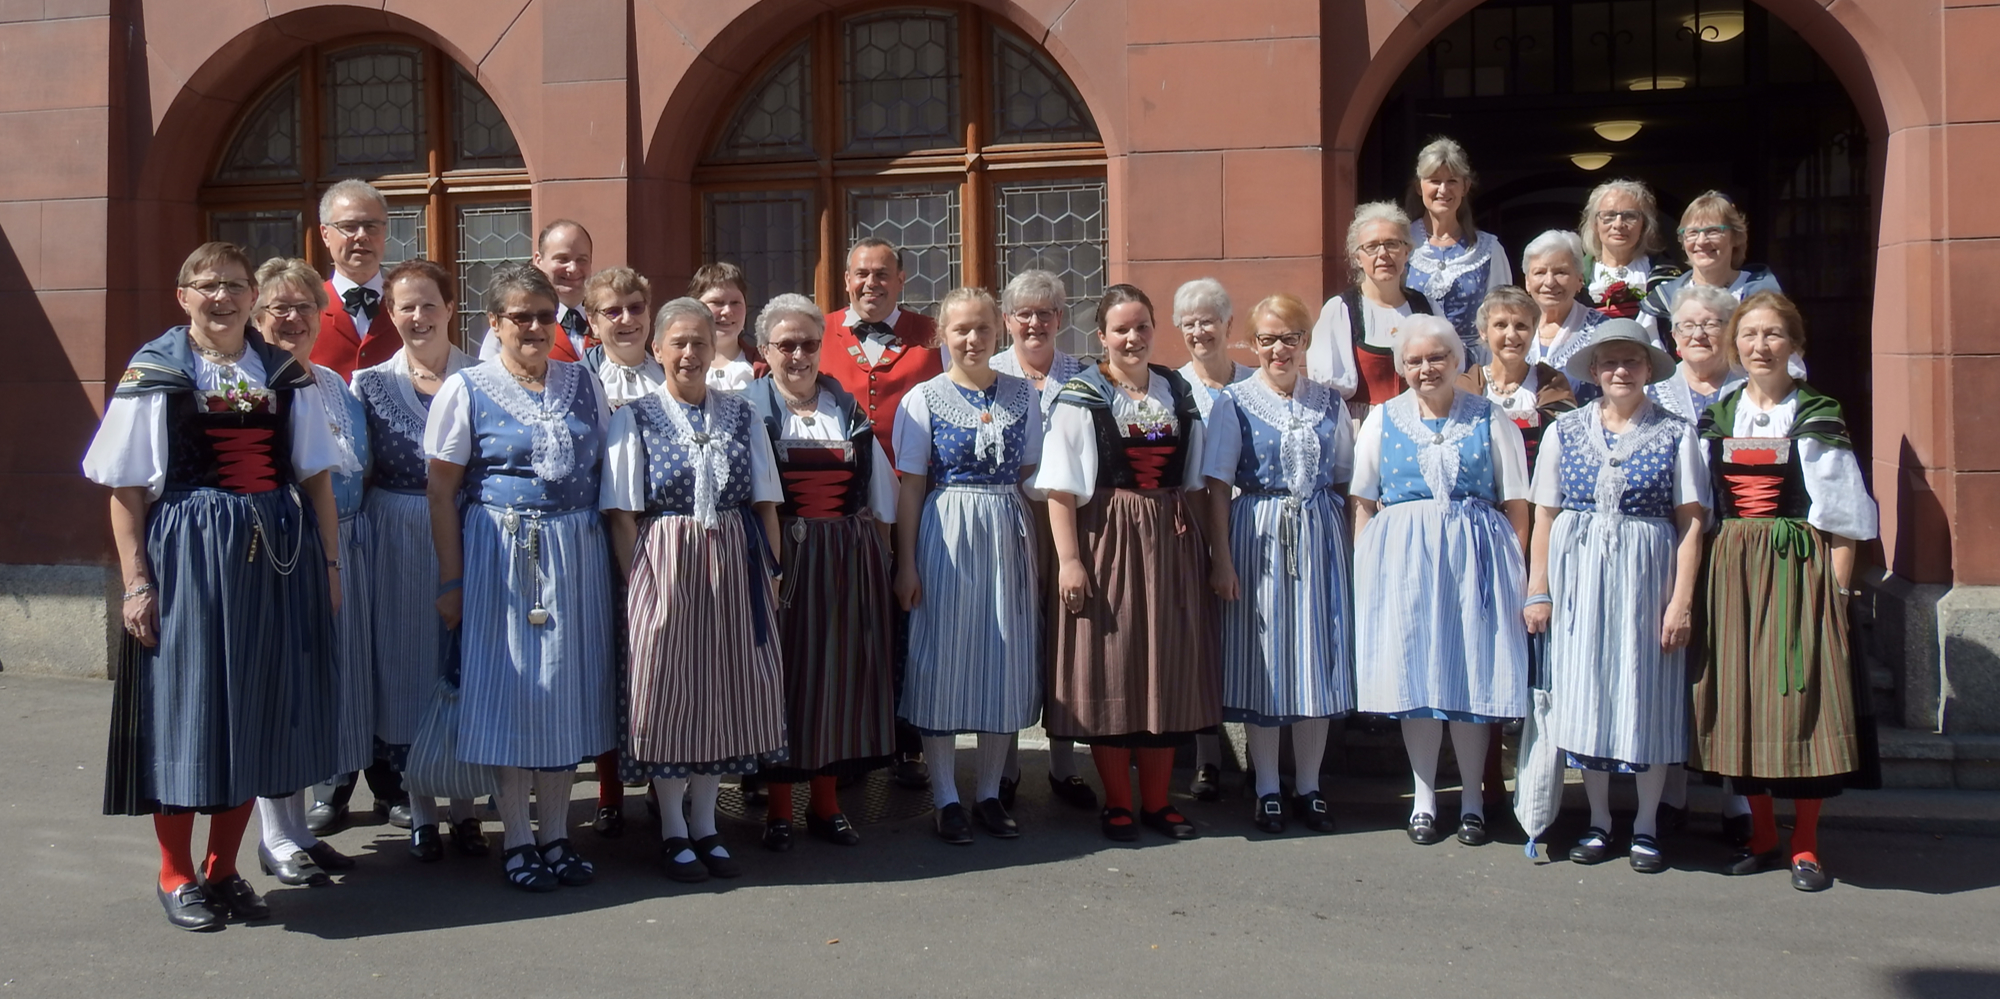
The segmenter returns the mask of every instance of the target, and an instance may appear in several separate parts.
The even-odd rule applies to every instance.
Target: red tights
[[[153,815],[157,841],[162,855],[158,886],[169,893],[185,884],[195,881],[197,870],[191,853],[195,813]],[[210,817],[208,849],[201,872],[206,879],[213,880],[236,873],[236,859],[248,824],[254,813],[254,800]]]
[[[809,806],[813,816],[820,819],[828,819],[841,811],[837,787],[837,778],[833,776],[814,776],[809,780],[810,796]],[[767,787],[768,793],[767,820],[783,820],[790,822],[795,820],[795,811],[792,795],[793,784],[789,783],[769,783]]]
[[[1139,748],[1092,746],[1091,753],[1104,788],[1106,808],[1131,810],[1132,802],[1130,771],[1135,760],[1138,768],[1141,807],[1148,812],[1157,812],[1169,808],[1168,794],[1171,785],[1174,751],[1173,747]],[[1126,824],[1130,819],[1112,819],[1113,824]]]
[[[1795,823],[1791,843],[1791,850],[1794,861],[1805,860],[1817,863],[1817,829],[1822,803],[1822,799],[1795,799]],[[1770,795],[1754,795],[1747,798],[1752,818],[1752,837],[1747,849],[1754,853],[1763,853],[1776,849],[1779,845],[1774,802]]]

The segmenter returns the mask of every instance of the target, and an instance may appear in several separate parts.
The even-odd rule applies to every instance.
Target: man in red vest
[[[551,282],[558,295],[557,321],[567,335],[552,339],[549,359],[573,362],[581,361],[588,336],[588,322],[581,303],[585,285],[592,273],[592,238],[579,222],[559,218],[545,226],[538,235],[532,263]],[[497,355],[500,346],[489,330],[478,351],[481,360],[489,360]]]
[[[388,226],[386,199],[375,187],[361,180],[347,179],[330,186],[320,201],[320,233],[335,270],[326,284],[328,304],[321,317],[321,332],[310,359],[349,378],[355,370],[388,360],[402,346],[383,300],[382,258],[386,245]]]
[[[885,452],[893,459],[892,435],[895,413],[904,394],[943,370],[934,321],[919,313],[901,310],[897,305],[906,280],[898,249],[883,239],[871,237],[857,241],[850,250],[844,278],[850,305],[846,310],[827,314],[820,371],[837,379],[866,409]]]

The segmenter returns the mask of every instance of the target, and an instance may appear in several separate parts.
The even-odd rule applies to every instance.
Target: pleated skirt
[[[1604,518],[1591,513],[1565,510],[1556,517],[1549,539],[1549,582],[1553,605],[1548,646],[1552,708],[1547,735],[1560,748],[1578,756],[1635,765],[1680,763],[1686,759],[1688,684],[1684,650],[1663,651],[1660,642],[1665,612],[1675,587],[1677,534],[1673,521],[1661,518]]]
[[[918,534],[916,558],[922,598],[911,614],[910,650],[898,715],[920,731],[932,735],[965,732],[1016,732],[1032,724],[1041,702],[1041,621],[1038,607],[1037,556],[1030,512],[1015,486],[954,485],[933,489],[925,500]]]
[[[749,547],[764,542],[761,531],[746,530],[747,512],[739,508],[720,511],[717,526],[707,530],[693,516],[651,516],[641,519],[629,586],[628,733],[624,754],[648,776],[684,777],[689,773],[753,772],[764,764],[786,758],[784,680],[775,596],[764,568],[766,555]]]
[[[1289,496],[1245,493],[1232,502],[1230,525],[1232,562],[1241,588],[1238,600],[1221,603],[1222,706],[1225,719],[1267,726],[1346,714],[1353,709],[1350,620],[1349,557],[1346,522],[1332,493],[1322,491],[1289,514]]]
[[[1215,602],[1209,586],[1206,544],[1183,490],[1102,490],[1075,512],[1080,551],[1091,582],[1091,592],[1076,613],[1063,604],[1056,587],[1049,587],[1053,649],[1044,726],[1050,736],[1103,745],[1171,745],[1221,721],[1221,684]]]
[[[520,515],[515,531],[506,530],[503,511],[478,504],[465,510],[459,754],[466,762],[527,768],[565,768],[614,746],[611,637],[612,600],[607,549],[598,511],[587,509],[540,516]],[[544,624],[534,624],[532,611],[538,606],[547,612]]]
[[[374,761],[374,649],[372,556],[368,549],[372,531],[367,513],[361,512],[342,519],[339,524],[342,602],[334,621],[334,647],[336,667],[336,773],[349,773],[366,768]]]
[[[372,578],[371,595],[374,653],[374,735],[393,756],[408,750],[440,676],[446,672],[447,629],[436,610],[438,572],[427,497],[375,488],[369,492],[363,506],[370,523],[368,550]]]
[[[311,512],[295,489],[288,487],[249,496],[211,489],[169,492],[150,507],[144,537],[160,611],[159,644],[150,650],[127,638],[120,657],[108,747],[104,810],[108,814],[225,810],[260,796],[286,795],[336,774],[339,768],[336,723],[339,694],[325,556]]]
[[[798,781],[814,776],[857,776],[886,764],[894,749],[895,698],[893,693],[894,605],[888,550],[876,521],[860,516],[826,519],[793,519],[784,524],[782,563],[786,568],[778,612],[783,664],[785,713],[789,758],[785,764],[766,769],[765,777],[775,781]]]
[[[1507,518],[1491,505],[1479,500],[1414,500],[1383,507],[1362,529],[1355,553],[1356,630],[1358,710],[1369,712],[1472,721],[1522,717],[1528,710],[1528,642],[1522,612],[1525,573],[1519,543]]]
[[[1725,519],[1711,547],[1708,583],[1709,655],[1694,683],[1694,737],[1688,763],[1694,769],[1762,782],[1837,778],[1861,768],[1854,683],[1849,655],[1846,602],[1839,595],[1826,536],[1802,522],[1771,519]],[[1805,549],[1802,555],[1780,555],[1773,536],[1782,530]],[[1821,789],[1800,796],[1816,797],[1839,792],[1839,780],[1826,780]]]

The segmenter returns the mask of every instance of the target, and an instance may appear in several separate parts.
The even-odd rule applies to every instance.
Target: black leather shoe
[[[621,837],[624,830],[624,821],[621,807],[600,806],[592,825],[593,831],[602,838],[613,839]]]
[[[544,893],[554,891],[561,885],[553,871],[549,868],[537,846],[531,843],[508,850],[503,854],[503,876],[515,887],[530,893]]]
[[[483,832],[480,821],[476,818],[468,818],[454,824],[452,838],[454,846],[459,854],[466,857],[483,857],[490,855],[490,842]]]
[[[1172,807],[1172,805],[1153,812],[1141,811],[1140,820],[1143,824],[1175,840],[1190,840],[1200,836],[1196,827]]]
[[[1634,834],[1628,856],[1631,868],[1636,872],[1646,874],[1660,873],[1668,869],[1669,865],[1655,837],[1643,834]]]
[[[350,809],[345,802],[315,802],[306,814],[306,825],[308,830],[316,836],[324,837],[345,829],[351,822]]]
[[[1608,831],[1595,827],[1590,827],[1579,841],[1568,853],[1568,858],[1572,863],[1591,865],[1601,863],[1610,856],[1611,837]]]
[[[1488,830],[1483,815],[1463,815],[1455,837],[1461,844],[1474,847],[1486,845],[1492,840]]]
[[[698,883],[708,880],[710,876],[708,867],[702,863],[697,854],[684,862],[675,859],[683,852],[694,854],[693,844],[686,837],[666,838],[662,843],[660,852],[662,871],[669,879],[684,883]]]
[[[1066,778],[1059,780],[1052,775],[1048,778],[1052,794],[1058,799],[1069,805],[1080,809],[1093,810],[1098,807],[1098,800],[1094,790],[1079,776],[1073,774]]]
[[[1220,782],[1219,768],[1212,764],[1206,764],[1197,768],[1189,788],[1191,796],[1200,801],[1211,802],[1220,800],[1222,796]]]
[[[414,860],[424,863],[434,863],[440,861],[444,855],[442,841],[437,824],[426,824],[414,827],[411,831],[408,847],[409,853]]]
[[[897,760],[890,768],[891,779],[899,786],[913,790],[927,789],[930,785],[928,769],[923,760],[911,757]]]
[[[1019,780],[1002,777],[998,787],[998,800],[1003,807],[1011,811],[1014,807],[1017,799]]]
[[[565,836],[540,847],[544,861],[562,885],[569,887],[577,887],[590,884],[594,879],[594,866],[582,858]]]
[[[1280,834],[1286,831],[1287,823],[1285,809],[1279,794],[1274,793],[1259,796],[1253,818],[1255,826],[1261,831],[1271,834]]]
[[[1722,824],[1721,840],[1729,845],[1741,848],[1747,846],[1752,836],[1752,820],[1750,814],[1735,816],[1723,816]]]
[[[198,885],[190,881],[180,886],[170,893],[156,886],[156,895],[170,924],[176,927],[192,931],[212,931],[222,929],[224,920]]]
[[[950,845],[970,845],[974,840],[964,806],[958,802],[953,802],[936,810],[934,814],[934,827],[939,838]]]
[[[1413,814],[1406,827],[1406,832],[1411,841],[1419,845],[1431,845],[1441,842],[1445,836],[1437,830],[1435,816],[1429,812]]]
[[[224,908],[231,918],[248,921],[269,919],[270,913],[268,905],[239,874],[231,874],[221,878],[204,882],[202,889],[212,902]]]
[[[1331,833],[1335,831],[1335,821],[1329,806],[1319,790],[1292,797],[1292,816],[1297,819],[1310,831],[1318,833]]]
[[[1107,807],[1100,812],[1100,829],[1108,839],[1119,842],[1133,842],[1139,839],[1139,829],[1135,817],[1129,809],[1117,807]]]
[[[846,846],[857,846],[861,839],[857,831],[845,813],[837,813],[824,819],[809,813],[807,819],[808,832],[816,838],[835,845]]]
[[[1750,875],[1784,866],[1784,859],[1779,850],[1774,849],[1763,853],[1754,853],[1744,850],[1732,856],[1723,866],[1723,873],[1736,876]]]
[[[723,849],[719,834],[712,834],[693,841],[692,847],[698,859],[707,869],[710,875],[717,878],[737,878],[743,873],[739,863]]]
[[[793,846],[793,825],[789,820],[766,818],[760,841],[761,847],[772,852],[788,852]]]
[[[988,798],[975,803],[972,810],[973,819],[992,836],[1003,839],[1011,839],[1020,837],[1020,829],[1016,820],[1010,815],[1002,802],[997,798]]]
[[[1825,890],[1831,886],[1832,880],[1816,861],[1794,858],[1791,867],[1791,884],[1795,889],[1806,892],[1816,892]]]
[[[302,851],[295,852],[285,858],[277,857],[267,846],[260,842],[257,849],[260,868],[264,874],[275,877],[282,885],[319,887],[330,884],[332,879],[314,860],[309,853]]]
[[[305,852],[325,871],[345,871],[354,869],[357,865],[354,859],[341,853],[328,843],[321,841],[309,847],[305,848]]]

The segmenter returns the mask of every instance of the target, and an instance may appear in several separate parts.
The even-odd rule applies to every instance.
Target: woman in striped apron
[[[1280,729],[1290,725],[1296,766],[1291,811],[1310,831],[1333,832],[1334,819],[1318,785],[1331,718],[1352,711],[1351,630],[1347,526],[1338,492],[1351,476],[1352,422],[1338,391],[1302,375],[1312,326],[1304,303],[1291,295],[1273,295],[1252,308],[1253,344],[1262,365],[1260,373],[1221,392],[1208,418],[1204,462],[1213,535],[1230,539],[1231,558],[1213,563],[1214,589],[1224,599],[1221,626],[1224,718],[1245,723],[1256,784],[1255,824],[1266,833],[1284,832],[1287,811],[1279,793]]]
[[[416,730],[434,695],[440,677],[457,671],[449,634],[435,604],[438,573],[427,492],[428,466],[423,453],[423,435],[433,401],[449,377],[478,362],[448,339],[456,320],[456,282],[451,272],[429,260],[415,259],[400,264],[384,278],[384,302],[404,346],[385,362],[356,372],[351,385],[364,410],[375,459],[364,507],[370,521],[371,601],[375,668],[374,737],[379,751],[398,772],[405,769]],[[443,857],[437,800],[412,794],[409,852],[419,862],[435,862]],[[461,856],[486,857],[490,848],[470,798],[449,803],[453,845]]]
[[[1628,861],[1640,873],[1657,873],[1667,866],[1657,838],[1658,808],[1670,767],[1686,760],[1687,688],[1684,654],[1692,629],[1692,602],[1702,554],[1701,528],[1708,496],[1706,471],[1692,425],[1649,401],[1644,386],[1670,377],[1675,363],[1633,319],[1611,319],[1567,365],[1570,378],[1599,386],[1602,397],[1559,418],[1543,439],[1532,485],[1536,517],[1525,619],[1530,633],[1548,632],[1547,659],[1552,707],[1546,731],[1536,733],[1564,751],[1567,765],[1583,771],[1592,824],[1568,856],[1575,863],[1594,864],[1609,859],[1611,843],[1610,781],[1613,773],[1633,774],[1640,794]]]
[[[955,787],[955,738],[960,733],[975,733],[978,744],[973,820],[995,837],[1015,838],[1020,829],[998,797],[1008,748],[1017,731],[1032,724],[1041,702],[1041,641],[1035,539],[1021,486],[1039,460],[1042,436],[1040,398],[1030,382],[993,371],[990,365],[1000,323],[997,304],[984,290],[956,289],[941,302],[941,330],[951,361],[947,370],[905,395],[898,408],[893,443],[900,483],[896,596],[911,616],[910,651],[898,715],[921,733],[930,770],[936,832],[947,844],[970,844],[972,827]]]
[[[620,408],[612,417],[601,502],[608,515],[614,550],[628,581],[628,722],[624,756],[655,787],[661,814],[661,870],[671,879],[688,882],[741,875],[741,867],[721,842],[714,813],[722,775],[751,773],[786,756],[784,679],[772,576],[776,568],[777,504],[784,497],[770,441],[752,407],[739,396],[707,386],[716,332],[712,313],[696,299],[680,297],[661,307],[656,320],[653,353],[667,374],[660,389]]]
[[[507,881],[532,893],[588,884],[595,873],[566,837],[572,776],[578,762],[613,745],[610,568],[598,505],[600,469],[608,411],[595,381],[582,366],[549,358],[553,338],[566,336],[556,322],[556,292],[539,271],[523,265],[498,269],[485,297],[492,325],[501,345],[496,358],[450,375],[429,409],[424,450],[430,462],[427,490],[439,567],[438,609],[448,627],[462,627],[458,751],[463,761],[495,766]]]

